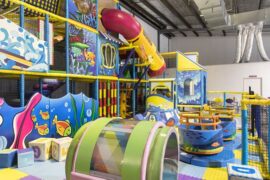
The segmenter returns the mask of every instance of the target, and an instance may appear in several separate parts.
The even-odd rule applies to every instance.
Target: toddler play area
[[[239,82],[233,70],[220,76],[223,66],[220,71],[206,65],[205,58],[217,52],[213,49],[204,51],[186,46],[176,47],[176,43],[185,44],[191,34],[193,40],[199,37],[205,31],[212,39],[215,31],[223,31],[223,38],[236,38],[238,44],[236,62],[231,65],[242,71],[240,61],[249,61],[254,37],[263,60],[267,61],[267,54],[262,43],[262,26],[236,25],[242,22],[246,12],[237,12],[242,17],[237,19],[230,11],[218,12],[228,6],[229,1],[215,0],[208,1],[204,0],[152,0],[34,0],[0,0],[0,180],[162,180],[232,180],[249,179],[255,180],[270,179],[270,99],[264,89],[268,87],[264,80],[262,74],[257,75],[253,73]],[[267,10],[267,3],[260,3],[265,15],[258,16],[257,20],[270,14]],[[231,24],[223,30],[212,28],[215,24],[222,29],[230,18]],[[258,89],[255,79],[260,79],[262,89]],[[202,27],[192,24],[195,17]],[[227,35],[232,29],[237,30],[235,35]],[[153,36],[152,27],[156,29],[157,39]],[[181,41],[172,41],[177,36],[181,36]],[[269,68],[270,64],[266,62],[259,63]],[[224,22],[221,15],[230,17]],[[252,63],[245,63],[250,69],[252,69]],[[253,10],[249,17],[252,24]],[[184,16],[184,11],[192,14]],[[208,48],[206,40],[203,48]],[[166,48],[164,39],[168,40]],[[236,88],[234,84],[238,84],[240,88]]]

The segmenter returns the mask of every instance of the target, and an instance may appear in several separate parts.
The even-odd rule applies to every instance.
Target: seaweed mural
[[[69,0],[69,17],[74,20],[92,27],[95,28],[97,27],[96,2],[97,4],[96,0]]]
[[[9,69],[20,70],[31,71],[48,72],[48,43],[45,41],[39,39],[35,36],[24,29],[20,27],[16,24],[7,19],[0,16],[0,69]]]
[[[84,29],[79,29],[72,25],[69,26],[70,35],[69,39],[70,43],[70,72],[74,74],[77,74],[92,75],[96,74],[96,35]]]
[[[81,126],[87,122],[94,120],[97,116],[95,109],[97,105],[97,101],[84,95],[83,93],[77,94],[68,94],[61,98],[57,99],[51,99],[36,93],[29,102],[26,107],[21,107],[17,108],[9,106],[4,100],[0,98],[0,148],[15,148],[20,149],[25,148],[28,142],[41,137],[63,137],[68,136],[73,137],[76,132]]]

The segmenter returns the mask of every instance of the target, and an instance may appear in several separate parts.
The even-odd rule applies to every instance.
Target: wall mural
[[[196,105],[197,104],[201,104],[202,92],[202,88],[201,71],[180,71],[182,72],[177,72],[177,78],[178,102],[180,104],[192,104]],[[188,85],[190,86],[188,87],[187,86],[187,81],[189,81]],[[190,90],[190,92],[189,93],[186,91]],[[193,86],[193,87],[189,87],[191,86]]]
[[[0,69],[10,69],[30,71],[35,71],[44,72],[48,71],[48,43],[45,41],[39,39],[35,36],[11,21],[1,16],[0,17]]]
[[[116,59],[118,55],[117,52],[117,45],[113,43],[109,43],[108,41],[102,40],[101,41],[100,53],[101,55],[101,64],[99,70],[99,74],[106,75],[111,75],[109,76],[116,75]]]
[[[50,99],[36,92],[25,107],[19,107],[17,108],[9,106],[3,99],[0,99],[0,148],[12,148],[21,149],[26,147],[26,143],[41,137],[55,137],[53,138],[69,136],[73,137],[77,130],[85,123],[94,120],[97,116],[97,101],[86,96],[83,93],[79,94],[68,94],[61,98],[57,99]]]
[[[87,25],[93,27],[93,28],[97,28],[97,24],[96,9],[96,0],[69,0],[69,17],[72,19]]]
[[[72,25],[69,26],[70,35],[69,39],[70,43],[70,73],[77,74],[91,75],[95,75],[96,73],[96,34],[90,32],[84,29],[79,29]]]

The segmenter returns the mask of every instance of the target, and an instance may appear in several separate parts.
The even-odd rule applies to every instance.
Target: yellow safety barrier
[[[74,20],[63,17],[57,15],[42,9],[29,4],[22,1],[16,0],[9,0],[10,2],[20,5],[24,6],[24,7],[35,11],[40,13],[49,15],[49,16],[54,18],[60,21],[68,22],[69,23],[78,27],[85,29],[94,33],[98,34],[98,31],[95,29],[91,27],[84,24],[78,22]]]

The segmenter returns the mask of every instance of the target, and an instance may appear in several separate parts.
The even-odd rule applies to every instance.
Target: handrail
[[[20,5],[24,6],[24,7],[35,11],[40,13],[49,15],[49,16],[61,21],[67,22],[78,27],[83,28],[94,33],[98,34],[98,31],[95,29],[91,27],[81,23],[74,20],[63,17],[60,16],[52,13],[40,8],[34,6],[25,2],[17,0],[9,0],[9,1],[18,5]]]

